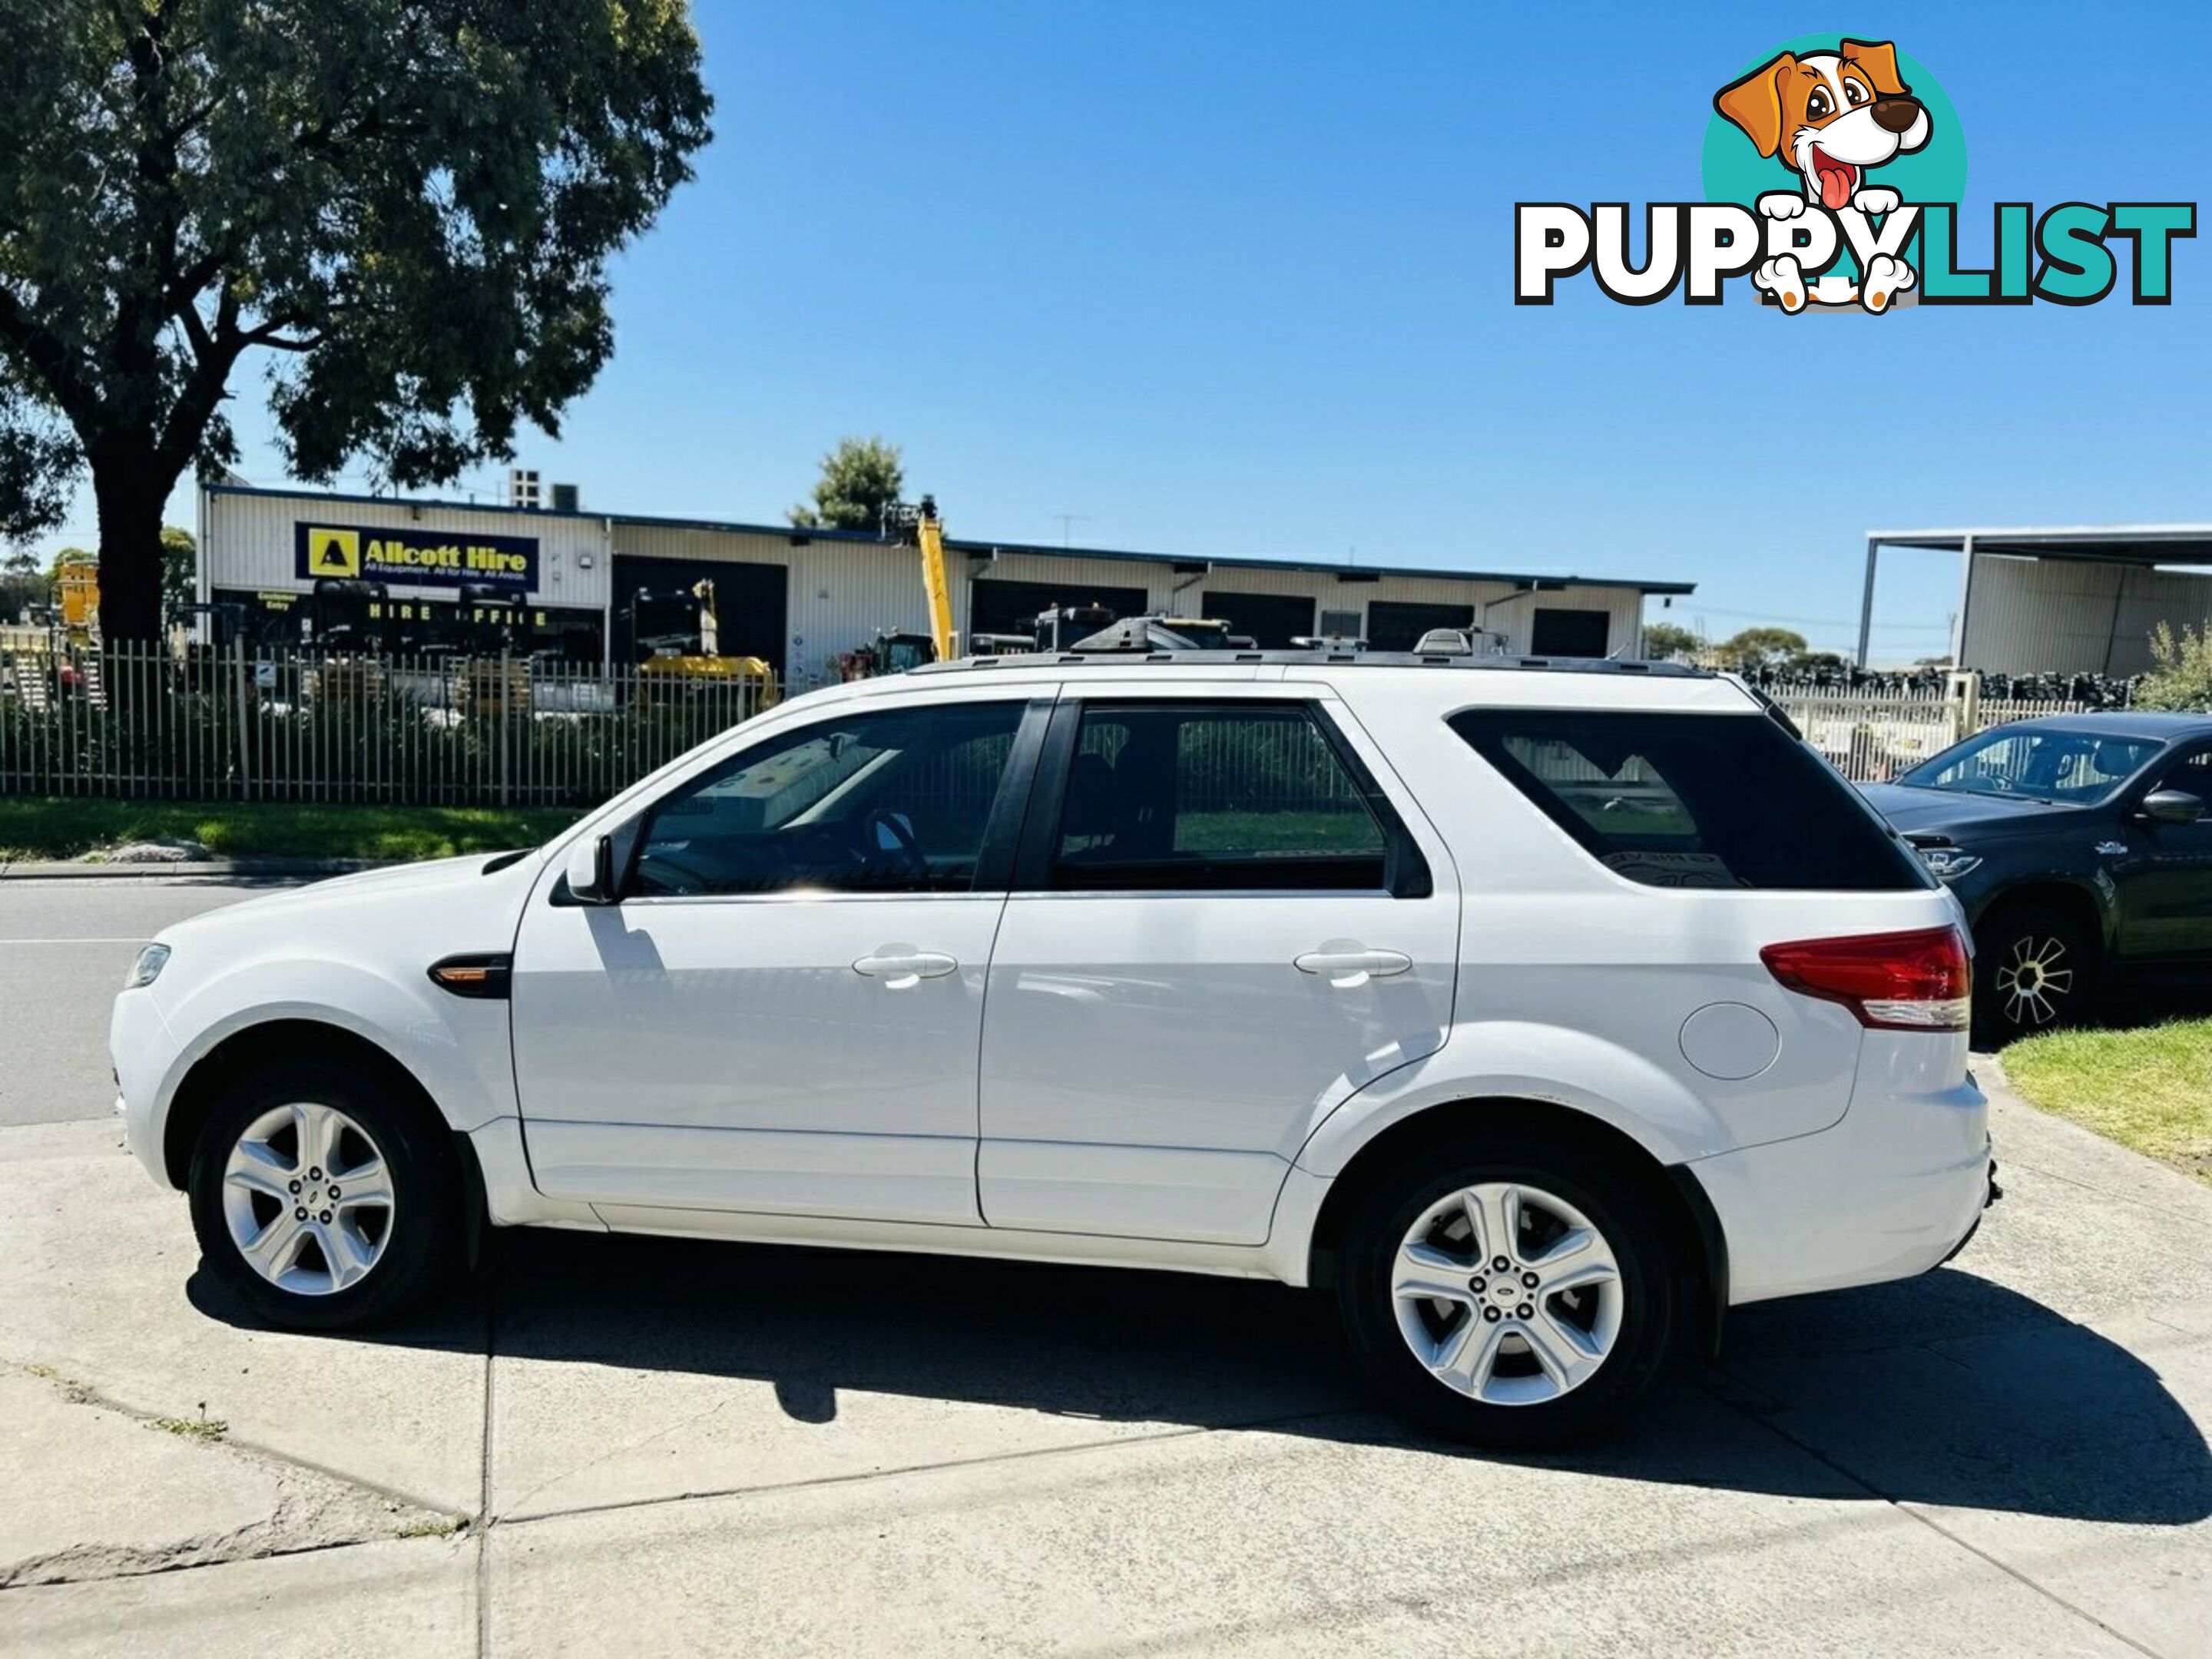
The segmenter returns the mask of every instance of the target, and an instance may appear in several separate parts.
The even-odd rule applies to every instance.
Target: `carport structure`
[[[2094,526],[1869,531],[1856,660],[1868,665],[1878,557],[1886,546],[1963,554],[1960,597],[1950,645],[1958,666],[2010,674],[2050,672],[2133,675],[2150,666],[2147,639],[2155,623],[2203,625],[2212,617],[2212,523]]]

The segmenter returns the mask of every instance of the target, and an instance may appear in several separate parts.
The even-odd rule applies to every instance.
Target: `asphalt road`
[[[114,1094],[106,1040],[110,1008],[125,974],[143,943],[175,921],[247,897],[258,890],[244,886],[194,885],[103,878],[44,882],[0,880],[0,1127],[102,1118],[111,1113]]]

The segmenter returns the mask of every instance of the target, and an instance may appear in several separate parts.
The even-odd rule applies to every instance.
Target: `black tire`
[[[2094,1004],[2099,966],[2092,942],[2076,921],[2055,908],[2029,903],[2002,909],[1986,918],[1976,929],[1974,1026],[1978,1041],[1995,1047],[2020,1036],[2077,1023]]]
[[[187,1185],[204,1267],[230,1295],[270,1324],[301,1330],[335,1330],[376,1325],[422,1304],[437,1283],[457,1273],[464,1261],[461,1185],[450,1132],[427,1101],[370,1071],[310,1060],[274,1061],[234,1081],[211,1112],[193,1149]],[[353,1284],[319,1294],[301,1294],[276,1284],[249,1265],[234,1239],[225,1208],[226,1165],[240,1138],[267,1112],[295,1103],[336,1108],[365,1132],[381,1158],[392,1195],[379,1253],[363,1276]]]
[[[1373,1181],[1347,1229],[1336,1285],[1340,1313],[1351,1345],[1371,1381],[1392,1407],[1440,1434],[1505,1450],[1534,1449],[1587,1438],[1615,1425],[1642,1395],[1668,1358],[1675,1328],[1676,1272],[1636,1180],[1612,1162],[1564,1136],[1498,1134],[1432,1148],[1398,1163]],[[1477,1400],[1440,1380],[1413,1352],[1400,1324],[1392,1272],[1400,1245],[1423,1215],[1458,1190],[1498,1181],[1534,1188],[1573,1206],[1601,1234],[1618,1266],[1621,1299],[1618,1332],[1596,1370],[1576,1387],[1539,1403],[1496,1404]]]

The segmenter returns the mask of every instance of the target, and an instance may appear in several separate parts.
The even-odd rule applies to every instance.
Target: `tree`
[[[1648,659],[1662,661],[1697,655],[1705,648],[1706,641],[1692,629],[1673,623],[1662,622],[1646,625],[1644,636],[1644,648]]]
[[[2212,711],[2212,625],[2201,629],[2185,624],[2178,633],[2163,620],[2153,629],[2148,642],[2154,666],[2133,694],[2132,706],[2142,708],[2172,711]]]
[[[58,585],[61,581],[64,567],[78,564],[98,565],[99,560],[97,552],[77,546],[68,546],[58,550],[52,556],[46,567],[46,577],[50,583]]]
[[[162,526],[159,532],[161,552],[161,601],[165,621],[179,607],[196,602],[197,542],[191,532],[176,526]],[[58,550],[38,580],[43,591],[58,585],[64,565],[88,563],[100,567],[103,605],[107,575],[98,554],[82,548],[72,546]],[[38,571],[37,561],[28,554],[19,554],[0,563],[0,570]]]
[[[195,538],[191,532],[179,526],[165,526],[161,530],[162,610],[165,620],[175,614],[179,608],[196,602],[197,551]]]
[[[787,515],[793,526],[811,528],[876,529],[881,526],[884,507],[900,499],[904,482],[901,448],[873,435],[866,439],[846,435],[822,459],[820,476],[813,492],[813,505],[794,504]]]
[[[398,487],[441,482],[485,459],[510,458],[520,422],[551,432],[611,351],[607,258],[651,223],[710,134],[698,46],[682,0],[0,0],[0,535],[20,535],[58,523],[70,489],[88,471],[98,515],[106,636],[149,640],[161,626],[162,505],[187,466],[213,469],[237,454],[223,406],[242,361],[265,352],[279,448],[295,477],[325,482],[357,455]]]
[[[1806,654],[1808,645],[1803,636],[1793,631],[1778,627],[1757,627],[1743,629],[1717,647],[1714,653],[1723,667],[1744,671],[1753,671]]]
[[[0,558],[0,622],[16,623],[26,621],[31,607],[47,603],[52,584],[33,554],[20,549]]]

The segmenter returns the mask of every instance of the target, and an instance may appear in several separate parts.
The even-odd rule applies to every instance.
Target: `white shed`
[[[919,561],[914,550],[867,532],[214,485],[202,490],[200,599],[243,608],[263,620],[295,609],[323,574],[382,581],[390,603],[437,623],[489,580],[530,607],[541,637],[562,640],[579,661],[628,659],[628,617],[635,594],[714,580],[723,651],[767,659],[795,690],[835,679],[838,658],[885,629],[926,631]],[[956,632],[1010,632],[1053,604],[1103,603],[1122,615],[1146,610],[1221,617],[1268,647],[1313,633],[1363,636],[1378,648],[1406,648],[1432,627],[1494,631],[1511,653],[1603,657],[1638,652],[1646,598],[1689,595],[1694,584],[1632,579],[1312,562],[1035,545],[955,534],[947,538]]]

